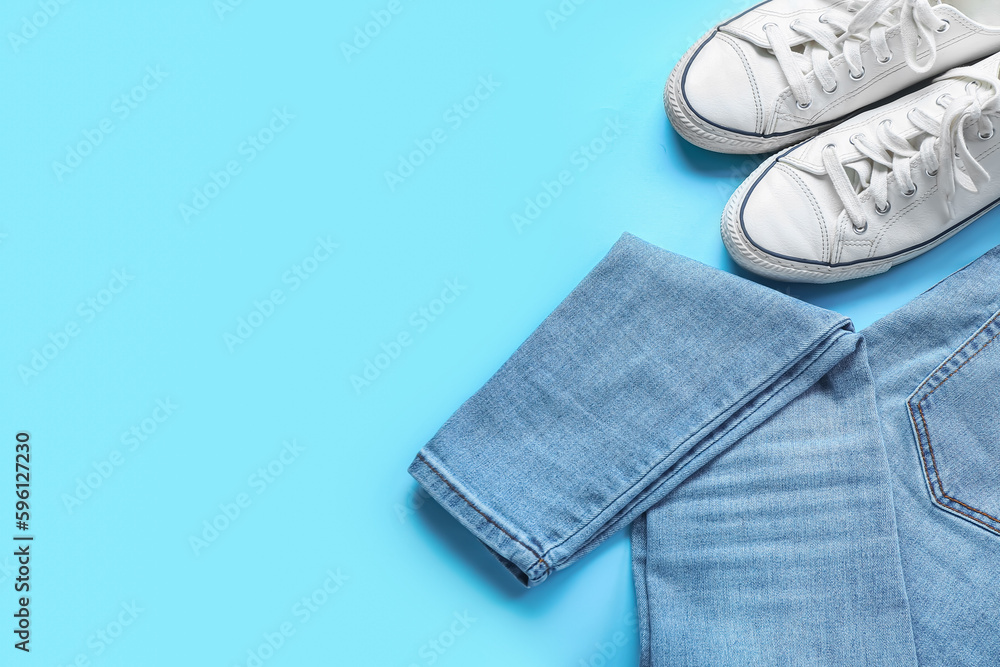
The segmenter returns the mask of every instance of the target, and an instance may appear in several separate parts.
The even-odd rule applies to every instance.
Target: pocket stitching
[[[937,467],[930,436],[929,429],[922,405],[932,394],[1000,336],[999,330],[968,358],[918,400],[916,404],[923,426],[923,434],[917,428],[918,447],[925,439],[941,496],[999,524],[1000,519],[952,497],[946,493]],[[1000,533],[1000,528],[993,526],[981,519],[944,504],[935,494],[923,448],[920,447],[921,458],[933,501],[938,505],[973,520],[992,532]],[[1000,313],[998,313],[981,327],[971,339],[952,354],[937,368],[941,369],[972,344],[979,335],[1000,319]],[[911,418],[916,426],[916,416],[913,410],[913,400],[937,372],[936,369],[920,386],[908,403]]]

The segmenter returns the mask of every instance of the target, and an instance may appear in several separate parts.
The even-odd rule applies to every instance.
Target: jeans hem
[[[420,451],[407,470],[435,500],[476,536],[499,561],[509,571],[527,588],[542,583],[555,568],[542,556],[545,550],[537,546],[531,546],[528,540],[517,536],[515,530],[504,526],[496,516],[486,511],[467,489],[447,471],[442,464],[425,451]]]

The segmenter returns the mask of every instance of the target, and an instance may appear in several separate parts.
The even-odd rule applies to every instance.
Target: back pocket
[[[1000,339],[1000,313],[998,313],[926,378],[908,399],[908,407],[915,431],[924,473],[932,500],[939,507],[1000,536]]]

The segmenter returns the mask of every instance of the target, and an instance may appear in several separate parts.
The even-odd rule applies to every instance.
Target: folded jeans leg
[[[524,585],[532,586],[571,564],[647,510],[679,484],[810,387],[859,346],[860,339],[846,318],[656,247],[626,234],[481,389],[465,402],[418,454],[408,470],[430,494],[481,540]]]

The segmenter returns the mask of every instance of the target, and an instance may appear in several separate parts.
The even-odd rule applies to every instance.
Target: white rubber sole
[[[769,166],[778,159],[774,155],[758,167],[735,192],[727,204],[721,220],[721,233],[726,249],[734,261],[744,269],[766,278],[779,281],[824,284],[877,275],[933,249],[948,240],[1000,204],[1000,199],[981,213],[970,219],[933,243],[904,254],[885,259],[844,266],[833,266],[798,262],[773,256],[759,249],[747,239],[739,222],[739,212],[751,187]]]
[[[710,124],[699,117],[685,102],[680,90],[684,71],[698,49],[715,33],[716,28],[705,35],[688,50],[671,72],[664,90],[664,105],[668,118],[675,129],[687,142],[710,151],[733,154],[750,154],[771,153],[796,144],[818,134],[834,124],[790,134],[772,137],[758,137],[730,132]]]

